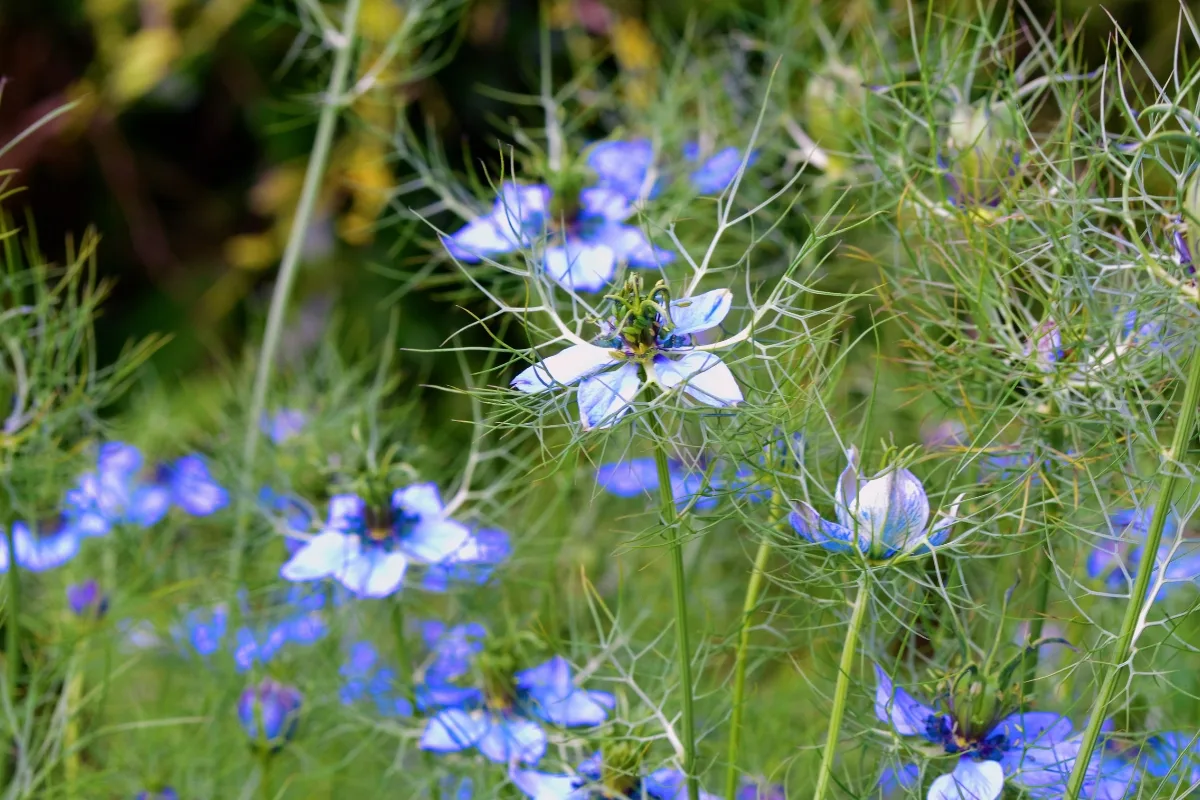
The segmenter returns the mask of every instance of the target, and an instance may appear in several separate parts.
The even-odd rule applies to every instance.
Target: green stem
[[[21,659],[19,626],[20,596],[19,566],[17,562],[12,522],[4,527],[9,557],[7,606],[6,611],[6,683],[5,688],[8,702],[14,709],[18,699],[18,685]],[[15,729],[10,735],[6,730],[0,743],[0,776],[5,784],[9,775],[9,762],[17,737]],[[18,717],[14,710],[13,719]]]
[[[1198,405],[1200,401],[1200,346],[1193,350],[1182,405],[1170,448],[1163,456],[1164,477],[1143,546],[1141,558],[1115,648],[1109,662],[1066,787],[1066,800],[1077,800],[1083,785],[1091,757],[1106,717],[1106,711],[1121,676],[1126,670],[1139,630],[1138,622],[1147,602],[1147,594],[1178,476],[1173,462],[1183,459],[1195,425]]]
[[[656,433],[655,452],[662,516],[672,564],[673,598],[676,627],[678,669],[682,693],[682,723],[681,740],[684,751],[682,768],[686,779],[689,800],[698,800],[699,790],[696,773],[693,703],[693,686],[691,670],[691,651],[687,613],[686,583],[680,522],[672,487],[669,462],[661,424],[655,420]]]
[[[771,549],[769,537],[765,534],[759,544],[752,573],[748,583],[743,606],[737,653],[735,658],[734,681],[728,751],[728,761],[725,796],[727,800],[735,800],[739,779],[738,765],[747,669],[748,650],[751,628],[751,616],[756,607],[764,578],[764,573]]]
[[[263,800],[272,800],[273,797],[271,785],[271,767],[275,752],[268,747],[264,745],[259,747],[259,756],[260,776],[258,788],[259,797]]]
[[[415,693],[413,669],[411,655],[408,644],[406,625],[406,618],[401,597],[398,595],[393,598],[392,611],[393,625],[396,641],[397,659],[403,678],[405,696],[413,706],[415,714]]]
[[[857,644],[866,609],[869,604],[869,589],[865,571],[858,583],[856,596],[839,663],[839,672],[835,688],[827,735],[813,800],[822,800],[828,788],[833,775],[833,764],[838,747],[841,725],[844,715]]]
[[[1038,642],[1042,637],[1048,611],[1051,585],[1054,580],[1054,565],[1049,543],[1061,526],[1062,503],[1054,492],[1053,480],[1057,471],[1057,458],[1064,450],[1065,444],[1064,432],[1061,425],[1055,425],[1050,432],[1049,443],[1052,451],[1051,460],[1052,467],[1046,470],[1043,481],[1045,494],[1044,541],[1035,553],[1035,573],[1036,577],[1035,608],[1029,624],[1029,642]],[[1033,695],[1039,660],[1039,651],[1035,650],[1026,658],[1022,691],[1023,702],[1027,703]],[[1050,417],[1056,416],[1057,410],[1052,403]]]
[[[252,494],[251,485],[260,432],[260,419],[264,411],[274,358],[280,342],[285,314],[299,262],[325,171],[351,65],[351,54],[357,29],[360,0],[347,0],[344,14],[343,29],[337,42],[334,62],[299,200],[289,233],[272,296],[255,378],[246,429],[242,463],[241,497],[230,558],[229,573],[231,584],[236,588],[239,579],[249,520],[248,499]]]
[[[63,740],[64,762],[64,778],[66,785],[66,794],[68,798],[74,798],[79,796],[78,780],[80,768],[79,735],[82,711],[80,706],[83,695],[87,639],[83,638],[79,643],[73,659],[66,690],[66,706],[67,720]]]

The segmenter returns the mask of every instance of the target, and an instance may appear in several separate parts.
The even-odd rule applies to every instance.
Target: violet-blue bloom
[[[264,412],[260,421],[260,430],[276,445],[282,444],[298,435],[303,429],[307,422],[307,416],[304,412],[297,409],[280,409],[272,413]]]
[[[491,528],[479,528],[472,531],[472,545],[453,560],[430,565],[426,570],[421,586],[428,591],[445,592],[455,583],[482,585],[488,582],[496,568],[511,555],[512,549],[509,535],[505,531]]]
[[[379,656],[373,645],[366,641],[353,644],[350,648],[347,661],[338,671],[345,681],[339,691],[341,702],[346,705],[351,705],[365,699],[371,701],[380,715],[386,717],[410,717],[413,713],[413,706],[409,699],[405,697],[399,685],[395,669],[381,665]],[[403,680],[411,680],[412,676],[406,676]]]
[[[608,285],[621,262],[633,267],[656,268],[673,260],[673,254],[652,245],[639,228],[624,223],[635,211],[627,198],[619,192],[604,188],[589,188],[579,192],[577,208],[557,220],[551,208],[552,190],[546,185],[521,185],[505,182],[490,214],[478,218],[443,240],[448,251],[459,261],[470,263],[532,247],[547,276],[566,288],[586,292],[600,291]]]
[[[622,786],[606,786],[603,757],[599,752],[579,764],[574,774],[559,774],[517,769],[510,770],[510,781],[531,800],[601,800],[612,796],[626,797],[632,800],[686,800],[688,795],[685,777],[681,771],[671,768],[663,768],[644,776],[635,775],[618,775]],[[701,790],[698,796],[703,800],[717,800],[717,796]]]
[[[632,140],[615,140],[602,142],[593,146],[587,157],[587,164],[597,175],[596,186],[617,192],[631,202],[641,199],[643,195],[653,196],[659,186],[645,187],[646,181],[654,160],[653,146],[649,140],[643,138]]]
[[[1196,786],[1200,783],[1200,734],[1189,734],[1181,732],[1166,732],[1151,736],[1146,741],[1141,751],[1145,772],[1152,777],[1160,779],[1171,778],[1178,784]]]
[[[732,146],[726,147],[701,161],[700,145],[696,142],[690,142],[684,145],[683,152],[684,158],[691,163],[699,162],[698,168],[691,172],[689,177],[692,185],[700,193],[706,195],[720,194],[733,182],[742,166],[742,151]],[[756,162],[758,155],[758,151],[752,151],[746,160],[747,168]]]
[[[18,521],[13,523],[12,532],[16,563],[22,568],[34,572],[43,572],[60,567],[71,561],[79,552],[81,536],[68,519],[59,520],[57,529],[44,533],[34,532],[26,522]],[[6,531],[0,526],[0,574],[7,573],[14,559],[10,553]]]
[[[107,442],[100,447],[95,470],[81,474],[77,484],[66,493],[64,514],[82,536],[97,536],[107,534],[115,524],[123,524],[149,527],[160,521],[169,509],[171,498],[169,488],[154,482],[146,482],[139,478],[143,463],[142,455],[136,447],[120,442]]]
[[[202,456],[192,454],[178,459],[171,465],[163,469],[169,487],[172,502],[192,516],[208,516],[226,507],[230,501],[228,491],[215,481],[208,468],[207,463]]]
[[[376,521],[361,497],[351,494],[337,495],[330,499],[328,520],[323,530],[281,567],[281,576],[288,581],[307,581],[333,578],[356,595],[375,598],[387,597],[401,588],[409,563],[435,564],[471,557],[475,547],[472,537],[464,525],[446,517],[439,491],[432,483],[419,483],[393,492],[390,508]]]
[[[1109,516],[1112,527],[1118,532],[1116,539],[1107,536],[1097,539],[1087,560],[1087,570],[1089,577],[1103,581],[1107,588],[1116,591],[1126,588],[1136,574],[1144,556],[1144,544],[1153,516],[1154,506],[1143,509],[1123,509]],[[1200,541],[1185,539],[1175,548],[1181,520],[1172,508],[1166,518],[1150,585],[1160,579],[1164,582],[1155,597],[1156,601],[1189,584],[1200,582]]]
[[[656,460],[651,457],[640,457],[601,465],[596,472],[596,483],[610,493],[623,498],[644,497],[652,495],[658,491],[659,483]],[[689,468],[673,458],[669,463],[671,491],[677,507],[683,508],[694,501],[693,509],[697,511],[709,510],[717,504],[718,498],[708,493],[700,494],[705,482],[704,472]],[[710,484],[709,491],[718,487]]]
[[[840,477],[835,494],[836,522],[823,519],[809,504],[799,502],[790,516],[791,527],[804,538],[834,552],[856,551],[871,560],[885,560],[900,555],[920,555],[946,542],[956,518],[962,495],[955,499],[947,513],[939,516],[929,528],[930,506],[922,482],[906,468],[891,467],[868,479],[861,478],[858,472],[857,450],[852,447],[848,454],[848,465]]]
[[[595,726],[605,721],[609,712],[615,705],[615,698],[609,693],[582,689],[574,685],[569,665],[559,656],[539,665],[512,675],[512,696],[487,696],[481,691],[466,692],[452,699],[440,693],[425,693],[426,700],[440,700],[443,706],[428,722],[420,742],[420,748],[435,752],[454,752],[476,748],[488,759],[496,763],[507,764],[516,761],[529,764],[537,763],[545,752],[547,740],[541,720],[565,727]],[[453,686],[446,678],[427,673],[426,681],[430,688]]]
[[[187,613],[181,626],[173,628],[172,633],[181,644],[189,647],[201,656],[206,658],[217,652],[223,645],[227,633],[228,619],[228,607],[222,603],[210,609],[195,609]]]
[[[90,579],[80,584],[75,584],[68,587],[66,592],[68,604],[71,610],[76,616],[97,619],[103,617],[108,607],[108,599],[95,580]]]
[[[299,711],[302,704],[302,696],[296,688],[282,684],[271,679],[265,679],[258,685],[247,688],[240,697],[237,706],[237,712],[240,723],[251,740],[271,749],[277,749],[294,736],[299,720]]]
[[[732,372],[717,355],[694,348],[693,336],[720,325],[732,306],[732,292],[721,289],[669,302],[669,320],[658,315],[648,323],[654,344],[628,341],[616,328],[617,320],[609,320],[597,342],[573,345],[525,369],[513,379],[511,386],[519,392],[534,394],[578,383],[578,403],[581,421],[585,429],[609,427],[631,410],[633,401],[647,382],[655,382],[668,391],[679,388],[694,400],[709,406],[724,407],[735,406],[744,399]]]
[[[140,792],[135,798],[135,800],[179,800],[179,795],[172,787],[165,787],[155,793],[148,790]]]

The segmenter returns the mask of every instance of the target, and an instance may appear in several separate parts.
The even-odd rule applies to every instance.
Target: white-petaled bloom
[[[526,393],[538,393],[579,383],[577,391],[581,423],[587,429],[612,426],[631,409],[632,403],[645,384],[656,383],[668,392],[678,387],[694,400],[713,407],[729,407],[743,401],[743,395],[731,371],[717,355],[695,349],[692,336],[719,325],[731,309],[732,294],[728,289],[713,290],[694,297],[657,302],[666,291],[658,287],[645,299],[640,295],[640,280],[635,277],[627,285],[622,318],[614,317],[602,325],[602,335],[593,343],[576,344],[522,371],[511,383],[513,389]]]

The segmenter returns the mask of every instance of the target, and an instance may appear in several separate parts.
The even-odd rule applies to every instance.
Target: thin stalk
[[[751,628],[751,616],[756,607],[763,582],[765,569],[771,550],[769,536],[764,535],[758,546],[753,568],[747,587],[742,613],[738,645],[735,659],[734,680],[728,751],[728,761],[725,796],[727,800],[736,800],[739,773],[737,767],[739,757],[748,656],[748,651]]]
[[[858,582],[857,592],[839,663],[839,672],[835,688],[827,735],[813,800],[823,800],[833,775],[833,765],[838,746],[841,724],[843,720],[857,645],[866,609],[869,604],[869,592],[867,575],[864,571]]]
[[[1055,573],[1049,542],[1061,525],[1062,503],[1054,492],[1053,480],[1058,467],[1057,456],[1064,451],[1064,432],[1061,425],[1055,425],[1050,432],[1051,460],[1052,467],[1047,469],[1043,482],[1043,490],[1047,496],[1044,515],[1044,541],[1037,549],[1035,557],[1035,607],[1029,623],[1029,642],[1037,642],[1042,638],[1045,620],[1048,612],[1051,587]],[[1040,655],[1040,650],[1033,650],[1026,659],[1023,679],[1022,694],[1023,702],[1028,702],[1033,695]],[[1057,409],[1052,405],[1051,416],[1057,414]]]
[[[413,669],[411,655],[408,644],[406,625],[406,618],[401,597],[396,596],[392,605],[392,613],[394,633],[396,640],[397,659],[403,676],[404,689],[406,697],[413,706],[415,714],[415,695]]]
[[[19,625],[20,603],[20,589],[19,566],[17,560],[13,529],[11,524],[4,527],[9,555],[7,612],[6,619],[6,689],[10,703],[15,705],[17,698],[17,689],[20,673],[20,640]]]
[[[82,711],[80,703],[83,696],[85,657],[88,639],[84,638],[77,646],[66,690],[66,705],[67,719],[63,740],[64,762],[64,781],[66,785],[66,794],[68,798],[79,797],[78,780],[80,768],[79,734]]]
[[[335,40],[336,54],[301,192],[272,295],[263,341],[259,356],[246,428],[242,464],[241,497],[230,558],[229,573],[232,586],[238,585],[249,519],[247,499],[251,494],[251,482],[260,434],[259,425],[263,413],[274,360],[280,342],[285,314],[299,262],[325,171],[351,63],[351,54],[356,34],[361,0],[346,0],[342,34]]]
[[[258,793],[262,800],[271,800],[273,797],[271,783],[271,767],[275,752],[263,744],[259,749],[259,760],[260,772],[258,789]]]
[[[1130,658],[1139,630],[1139,624],[1147,599],[1147,594],[1178,476],[1174,462],[1183,458],[1196,423],[1197,407],[1200,402],[1200,346],[1193,349],[1182,405],[1170,448],[1164,455],[1164,477],[1143,547],[1141,560],[1134,581],[1115,649],[1109,662],[1067,784],[1065,796],[1068,800],[1078,799],[1114,690]]]
[[[691,668],[691,650],[687,612],[686,583],[680,522],[672,487],[668,455],[661,424],[655,419],[655,452],[662,516],[672,564],[673,598],[677,646],[678,668],[682,693],[682,728],[680,739],[684,750],[683,767],[689,800],[699,800],[699,789],[696,772],[693,702],[693,686]]]

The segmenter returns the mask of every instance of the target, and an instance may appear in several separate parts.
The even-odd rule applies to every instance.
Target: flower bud
[[[248,687],[239,698],[237,709],[239,720],[252,740],[273,750],[279,748],[294,735],[298,721],[298,713],[302,703],[302,696],[298,690],[266,678],[257,687]]]

